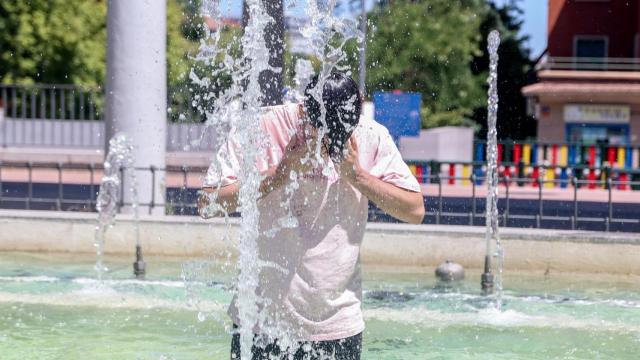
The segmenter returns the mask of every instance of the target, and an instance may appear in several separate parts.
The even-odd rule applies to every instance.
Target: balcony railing
[[[594,71],[640,71],[640,58],[623,58],[601,57],[545,57],[536,67],[537,70],[571,70]]]

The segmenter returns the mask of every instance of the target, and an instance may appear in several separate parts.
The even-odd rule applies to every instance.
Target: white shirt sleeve
[[[384,132],[379,136],[379,140],[373,166],[370,171],[370,174],[377,177],[385,182],[390,183],[404,189],[416,192],[421,192],[421,188],[417,180],[403,159],[398,149],[388,131],[384,128]]]

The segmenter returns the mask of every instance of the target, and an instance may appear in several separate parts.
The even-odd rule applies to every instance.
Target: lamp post
[[[131,177],[122,176],[124,205],[122,212],[134,212],[134,194],[128,190],[135,185],[140,206],[137,210],[156,215],[164,215],[164,177],[166,142],[167,87],[166,44],[166,1],[149,1],[109,0],[107,20],[107,56],[105,136],[105,151],[110,140],[116,133],[123,133],[131,140],[133,148],[134,169],[125,169],[136,172],[137,184],[130,183]],[[140,243],[136,240],[136,260],[134,268],[135,277],[144,277],[145,269]]]

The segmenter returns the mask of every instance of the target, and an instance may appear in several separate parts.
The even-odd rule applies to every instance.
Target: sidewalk
[[[92,183],[96,185],[101,183],[102,170],[95,170],[92,177],[89,165],[101,165],[104,160],[103,150],[70,148],[36,148],[8,147],[0,149],[0,163],[12,163],[57,164],[87,166],[83,169],[63,169],[59,174],[56,168],[33,168],[31,175],[31,181],[35,183],[56,183],[60,181],[65,184],[88,185]],[[186,180],[183,171],[174,171],[168,172],[165,181],[167,187],[187,187],[198,188],[202,186],[202,177],[205,169],[209,166],[211,154],[202,152],[168,152],[166,158],[166,166],[180,169],[185,166],[188,170]],[[29,182],[29,170],[25,167],[10,167],[5,164],[0,169],[0,182]]]

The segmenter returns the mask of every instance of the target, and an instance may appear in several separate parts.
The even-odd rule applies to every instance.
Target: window
[[[623,124],[615,124],[611,125],[607,124],[582,124],[575,123],[571,124],[566,124],[566,128],[565,137],[568,142],[581,142],[591,144],[600,144],[623,145],[629,144],[629,125]]]
[[[606,37],[598,37],[576,36],[575,42],[574,55],[576,57],[600,58],[607,57],[608,49],[608,42]]]

